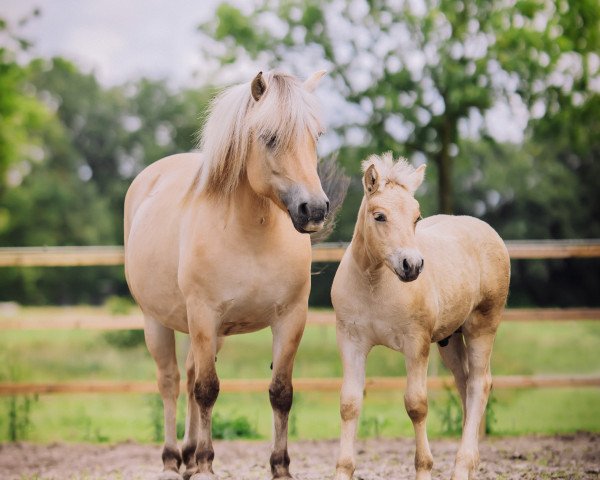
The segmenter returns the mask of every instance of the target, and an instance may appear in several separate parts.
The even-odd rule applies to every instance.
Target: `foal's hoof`
[[[342,472],[336,471],[334,478],[334,480],[352,480],[352,476],[351,475],[349,476],[346,472]]]
[[[159,474],[157,478],[157,480],[183,480],[183,477],[178,473],[171,470],[167,470],[169,471],[164,471]]]

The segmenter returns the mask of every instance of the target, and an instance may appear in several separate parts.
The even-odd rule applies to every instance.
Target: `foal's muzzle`
[[[407,249],[402,251],[393,259],[394,271],[402,282],[410,282],[416,280],[424,268],[424,259],[416,249]]]
[[[301,233],[313,233],[321,230],[329,213],[329,200],[325,194],[318,196],[304,194],[300,191],[295,189],[282,195],[282,200],[287,209],[293,224],[297,231]]]

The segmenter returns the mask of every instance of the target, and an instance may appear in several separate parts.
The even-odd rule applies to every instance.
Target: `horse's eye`
[[[387,220],[386,216],[382,213],[377,213],[374,215],[374,219],[378,222],[386,222]]]
[[[275,134],[274,134],[269,137],[264,137],[265,145],[266,143],[267,148],[271,149],[275,148],[275,147],[277,143],[277,138]]]
[[[417,219],[416,219],[414,223],[415,225],[424,218],[422,217],[421,213]]]

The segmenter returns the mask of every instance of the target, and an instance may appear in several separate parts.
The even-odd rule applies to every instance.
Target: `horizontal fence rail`
[[[103,310],[79,312],[77,308],[64,307],[32,313],[12,313],[4,314],[0,311],[0,331],[5,330],[116,330],[142,329],[144,324],[143,316],[140,312],[127,315],[110,315]],[[587,320],[596,321],[600,320],[600,308],[575,308],[563,309],[557,308],[527,309],[516,308],[504,310],[503,321],[512,321],[516,322],[529,321],[576,321]],[[333,311],[319,310],[309,310],[307,323],[311,325],[335,325],[335,315]]]
[[[48,309],[42,313],[21,312],[18,307],[11,309],[0,310],[0,330],[51,329],[80,329],[103,330],[138,329],[143,327],[143,318],[140,312],[122,315],[111,315],[103,311],[91,309],[87,311],[65,308]],[[0,267],[55,267],[118,266],[124,262],[123,246],[91,246],[87,247],[18,247],[0,248]],[[157,393],[156,382],[136,381],[78,381],[37,383],[25,382],[0,382],[0,396],[29,394],[134,393]],[[555,259],[600,257],[600,239],[585,240],[511,241],[506,242],[511,259]],[[544,375],[518,376],[494,376],[494,388],[529,388],[600,387],[600,375]],[[504,321],[563,321],[600,320],[600,308],[552,309],[507,309],[504,313]],[[293,383],[296,391],[340,392],[342,378],[296,378]],[[271,379],[222,379],[221,392],[266,392]],[[325,243],[313,247],[313,262],[340,262],[348,243]],[[366,379],[365,390],[377,390],[406,389],[406,377],[373,377]],[[315,325],[330,325],[336,323],[333,311],[310,310],[307,323]],[[428,386],[431,390],[453,388],[454,380],[450,377],[429,377]],[[182,392],[186,388],[182,382]]]
[[[74,382],[39,383],[23,382],[16,383],[0,382],[0,396],[16,395],[49,394],[112,393],[118,394],[127,393],[158,393],[156,381],[79,381]],[[600,387],[600,375],[541,375],[525,376],[516,375],[512,376],[493,376],[493,389],[546,388],[581,387]],[[267,392],[271,379],[220,379],[220,392],[232,393],[251,392]],[[339,392],[342,385],[342,378],[295,378],[293,382],[295,392],[306,391],[331,392]],[[406,377],[368,377],[364,386],[366,391],[398,389],[402,390],[406,388]],[[450,377],[428,377],[428,386],[429,390],[439,390],[449,388],[454,388],[454,379]],[[181,382],[181,392],[186,391],[186,384]]]
[[[113,266],[122,265],[124,261],[123,246],[74,246],[72,247],[8,247],[0,248],[0,267],[52,267]],[[583,258],[600,257],[600,239],[588,240],[539,240],[505,241],[507,248],[512,259],[546,259]],[[313,246],[313,262],[339,262],[347,247],[348,243],[324,243]]]

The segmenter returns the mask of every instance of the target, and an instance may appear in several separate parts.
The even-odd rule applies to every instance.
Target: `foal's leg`
[[[474,472],[479,462],[478,435],[481,421],[484,413],[492,383],[490,368],[490,360],[495,332],[477,335],[465,333],[468,363],[468,374],[466,392],[466,411],[461,442],[456,458],[452,480],[468,480],[473,478]]]
[[[149,316],[145,316],[145,338],[148,349],[155,361],[157,366],[158,387],[163,401],[164,417],[164,429],[165,441],[162,454],[164,469],[158,480],[178,480],[183,478],[178,474],[182,459],[177,445],[176,426],[176,406],[179,393],[179,386],[180,376],[177,364],[174,331],[165,327]]]
[[[370,347],[357,344],[355,340],[345,333],[339,326],[337,332],[337,339],[343,366],[343,381],[340,398],[341,431],[340,440],[340,448],[336,466],[335,480],[351,480],[356,466],[355,451],[355,443],[358,421],[362,407],[365,382],[365,364]]]
[[[274,479],[292,479],[288,469],[290,461],[287,449],[288,425],[288,417],[292,404],[293,396],[292,375],[295,356],[303,333],[306,320],[306,308],[299,308],[294,314],[278,320],[272,327],[273,339],[273,368],[272,379],[269,389],[269,397],[273,412],[273,423],[274,431],[273,448],[270,458],[271,471]]]
[[[197,435],[197,444],[195,454],[196,468],[188,473],[193,473],[190,480],[216,479],[212,467],[214,455],[211,432],[212,409],[219,393],[219,382],[216,371],[215,362],[218,341],[214,321],[214,314],[201,303],[190,299],[187,303],[188,321],[190,332],[190,346],[194,362],[194,376],[193,395],[198,406],[199,418],[199,427]],[[192,437],[188,436],[188,441],[192,442]],[[191,422],[190,429],[194,429]]]
[[[413,424],[416,441],[415,466],[417,480],[430,480],[433,460],[428,441],[426,427],[426,421],[428,410],[427,387],[427,373],[430,343],[416,344],[405,352],[405,358],[407,374],[407,384],[404,399],[407,412]]]
[[[466,388],[468,373],[468,365],[466,353],[466,349],[462,333],[458,332],[451,336],[447,345],[443,347],[438,344],[438,350],[445,366],[452,372],[461,400],[463,416],[463,427],[466,416]]]

